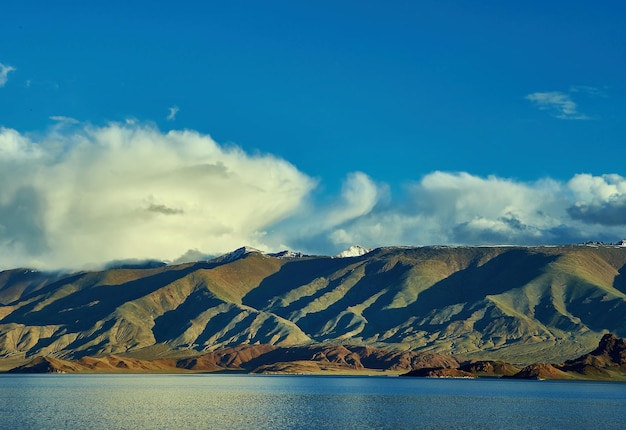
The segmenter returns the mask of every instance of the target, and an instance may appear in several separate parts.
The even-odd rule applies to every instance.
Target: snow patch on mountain
[[[352,245],[347,249],[335,255],[334,257],[337,258],[356,257],[364,255],[372,251],[372,248],[366,248],[359,245]]]
[[[589,241],[582,243],[583,246],[594,247],[616,247],[614,246],[621,247],[626,247],[626,239],[623,239],[619,241],[614,243],[609,243],[598,241]]]
[[[268,253],[267,255],[272,257],[279,258],[301,258],[305,256],[302,252],[298,252],[290,250],[284,250],[279,252],[273,253]]]
[[[235,261],[244,257],[252,253],[257,253],[264,254],[263,252],[255,248],[247,246],[243,246],[229,253],[225,254],[215,259],[222,263],[227,263]]]
[[[284,250],[279,252],[273,253],[268,253],[249,246],[245,246],[235,250],[231,252],[218,257],[213,260],[222,263],[229,263],[235,261],[244,257],[250,254],[255,253],[275,258],[301,258],[307,256],[300,252],[289,250]]]

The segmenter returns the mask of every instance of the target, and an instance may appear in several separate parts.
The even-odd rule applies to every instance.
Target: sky
[[[113,260],[150,259],[178,262],[228,252],[245,245],[268,251],[290,249],[311,254],[333,255],[356,243],[366,247],[446,245],[551,245],[593,241],[614,242],[626,238],[626,5],[622,0],[509,2],[478,0],[370,1],[132,1],[30,1],[6,1],[0,8],[0,268],[29,267],[45,269],[95,267]]]

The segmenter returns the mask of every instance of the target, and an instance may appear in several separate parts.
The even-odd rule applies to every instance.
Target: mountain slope
[[[379,248],[361,256],[338,258],[282,255],[278,258],[246,248],[210,261],[158,267],[115,269],[66,275],[19,270],[0,272],[0,356],[16,359],[47,355],[62,358],[119,354],[166,357],[199,354],[226,346],[261,344],[284,346],[322,344],[366,345],[401,350],[416,350],[528,363],[539,361],[565,361],[591,349],[606,330],[626,337],[626,248],[610,246],[566,246],[562,247],[449,247]]]

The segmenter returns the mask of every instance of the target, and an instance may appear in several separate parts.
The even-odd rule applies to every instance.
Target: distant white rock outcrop
[[[335,255],[335,258],[358,257],[364,255],[372,251],[372,248],[366,248],[359,245],[352,245],[347,249]]]

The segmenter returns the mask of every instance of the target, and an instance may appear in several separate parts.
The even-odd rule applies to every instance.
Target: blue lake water
[[[315,428],[342,429],[369,428],[402,429],[418,428],[433,429],[625,429],[626,383],[435,379],[380,377],[206,375],[0,375],[0,427],[4,429],[178,429],[227,428],[282,429]]]

